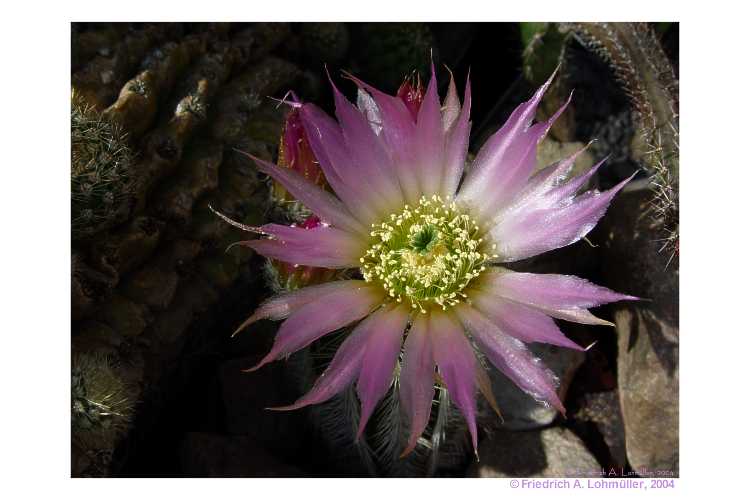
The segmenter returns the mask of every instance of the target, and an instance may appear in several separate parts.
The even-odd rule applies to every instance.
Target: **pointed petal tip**
[[[249,368],[244,369],[240,370],[245,373],[250,373],[256,371],[270,362],[274,360],[273,352],[269,352],[263,359],[255,365]]]
[[[399,458],[402,459],[406,458],[415,448],[417,443],[418,437],[416,438],[410,437],[410,439],[406,447],[402,453],[400,454]]]
[[[367,420],[360,418],[360,420],[355,438],[355,442],[358,442],[362,435],[366,427]]]
[[[287,411],[291,411],[296,410],[307,405],[298,401],[294,403],[289,405],[273,407],[267,407],[263,410],[272,411],[280,411],[278,412]]]

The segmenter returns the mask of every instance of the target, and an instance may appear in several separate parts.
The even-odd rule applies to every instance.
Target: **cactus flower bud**
[[[418,72],[406,78],[397,91],[397,95],[405,104],[415,121],[424,98],[425,90],[421,83],[421,82]]]

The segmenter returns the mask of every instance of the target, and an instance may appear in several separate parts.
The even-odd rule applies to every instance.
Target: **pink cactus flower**
[[[525,347],[525,343],[540,342],[582,350],[562,333],[553,318],[588,324],[610,324],[590,313],[587,309],[613,301],[634,299],[569,275],[520,273],[501,266],[577,242],[593,228],[627,180],[604,192],[592,190],[578,194],[601,163],[582,175],[566,180],[578,153],[534,174],[537,147],[565,106],[546,122],[532,123],[538,106],[552,79],[513,112],[505,124],[483,145],[469,167],[465,169],[469,141],[471,94],[467,80],[462,105],[452,77],[447,97],[440,103],[434,70],[423,97],[413,86],[392,97],[353,77],[360,90],[359,108],[348,101],[333,84],[337,121],[312,104],[298,104],[298,112],[310,146],[332,191],[321,189],[311,178],[256,158],[259,169],[277,181],[323,221],[313,227],[290,227],[271,223],[254,229],[264,237],[241,243],[263,255],[292,264],[336,269],[357,268],[357,278],[310,286],[266,300],[237,331],[261,319],[283,320],[271,350],[251,371],[290,355],[333,331],[351,325],[352,330],[312,389],[295,403],[278,410],[290,410],[325,401],[355,382],[361,405],[360,435],[375,407],[397,378],[399,398],[410,419],[410,437],[404,453],[412,451],[429,420],[436,379],[443,385],[467,421],[475,451],[477,446],[476,391],[491,397],[486,376],[474,350],[479,349],[497,369],[530,395],[564,412],[554,375]]]

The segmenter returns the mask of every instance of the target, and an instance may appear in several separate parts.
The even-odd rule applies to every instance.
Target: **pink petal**
[[[415,317],[404,344],[404,355],[399,382],[399,393],[400,401],[405,413],[410,419],[410,434],[407,445],[401,456],[405,456],[415,448],[417,441],[422,434],[429,420],[434,393],[434,386],[435,364],[432,352],[432,345],[429,333],[426,315],[420,314]]]
[[[417,152],[417,168],[421,190],[421,194],[429,198],[434,194],[441,194],[441,189],[443,178],[443,164],[444,140],[440,102],[437,90],[437,81],[433,65],[431,78],[418,114],[415,138],[415,145]]]
[[[379,136],[382,132],[383,128],[383,121],[380,109],[375,101],[370,94],[361,88],[359,88],[357,95],[357,107],[359,110],[365,117],[374,133]]]
[[[366,250],[367,243],[363,238],[355,236],[351,233],[331,227],[321,226],[310,229],[273,224],[268,224],[261,227],[259,231],[273,238],[242,241],[235,244],[252,248],[259,253],[265,256],[293,264],[330,268],[347,268],[359,266],[359,260]]]
[[[331,398],[348,386],[356,377],[360,373],[363,357],[367,349],[367,345],[371,338],[373,317],[378,313],[374,313],[360,323],[344,341],[336,352],[333,359],[326,369],[316,381],[311,390],[292,405],[271,408],[278,411],[295,410],[308,405],[321,403]]]
[[[275,321],[285,319],[294,311],[304,305],[314,300],[333,294],[344,292],[348,293],[358,288],[362,285],[360,280],[349,280],[345,281],[338,281],[317,285],[305,287],[291,292],[278,295],[269,299],[262,303],[250,317],[239,326],[233,334],[234,335],[253,323],[262,319],[269,319]]]
[[[255,161],[260,171],[270,176],[280,183],[294,196],[298,199],[308,208],[323,220],[337,227],[351,231],[366,234],[364,226],[351,216],[348,210],[336,197],[321,189],[313,183],[298,173],[290,169],[279,167],[261,159],[247,155]]]
[[[487,152],[482,156],[486,146],[480,151],[470,172],[485,166],[482,174],[477,174],[473,182],[467,181],[459,194],[459,200],[473,207],[478,218],[491,220],[497,212],[510,203],[522,190],[527,183],[536,165],[536,147],[546,135],[553,124],[570,102],[570,97],[567,102],[546,122],[536,124],[517,132],[504,143],[498,146],[500,153]]]
[[[520,304],[479,291],[470,294],[472,305],[489,319],[502,331],[525,343],[534,342],[541,342],[580,350],[584,349],[566,337],[552,319],[545,314]]]
[[[362,367],[358,381],[357,390],[362,407],[357,437],[361,435],[377,403],[387,392],[393,379],[393,374],[401,348],[402,339],[409,317],[409,310],[404,305],[397,307],[390,307],[382,309],[371,316],[373,320],[369,323],[372,331],[362,361]]]
[[[367,119],[353,104],[349,102],[332,82],[336,107],[336,113],[352,163],[344,166],[338,172],[345,181],[350,178],[355,182],[361,183],[377,193],[382,201],[379,206],[380,210],[386,213],[390,213],[404,204],[403,197],[392,159],[388,153],[381,140],[372,129]]]
[[[461,112],[461,107],[453,74],[451,72],[451,76],[449,86],[448,93],[444,100],[442,108],[442,119],[443,129],[446,133],[451,128]]]
[[[370,313],[384,299],[384,294],[381,288],[366,283],[361,280],[352,280],[347,287],[317,298],[303,305],[293,313],[281,326],[271,350],[257,365],[247,371],[256,370],[269,362],[289,355],[303,348],[324,335],[360,319]]]
[[[327,181],[334,191],[349,209],[361,221],[374,221],[377,217],[376,210],[380,202],[375,191],[365,189],[364,185],[351,175],[350,167],[353,161],[348,151],[343,134],[339,125],[329,116],[314,105],[306,104],[300,109],[300,116],[307,135],[310,146],[323,171]]]
[[[382,124],[380,135],[391,157],[396,170],[396,175],[407,202],[413,204],[419,200],[420,190],[417,173],[414,166],[416,162],[415,149],[415,138],[416,124],[409,110],[402,99],[383,93],[374,87],[351,75],[346,75],[359,86],[361,91],[367,91],[372,97],[378,108]]]
[[[476,403],[476,380],[477,368],[475,355],[462,327],[453,314],[434,309],[430,314],[429,325],[429,333],[432,338],[434,356],[440,374],[446,385],[451,398],[462,412],[467,422],[475,451],[477,450]]]
[[[488,232],[489,237],[497,246],[495,251],[499,256],[496,262],[510,262],[523,259],[574,243],[590,232],[605,212],[610,202],[632,177],[605,192],[590,191],[575,198],[567,204],[558,204],[550,206],[528,207],[519,210],[511,216],[506,216]]]
[[[471,91],[469,78],[467,76],[464,98],[464,104],[457,119],[453,120],[451,128],[447,132],[444,161],[443,195],[449,199],[453,199],[465,167],[469,143],[471,125],[470,121],[471,97]]]
[[[530,100],[517,107],[503,126],[483,145],[466,176],[464,183],[459,193],[459,200],[480,210],[487,204],[483,201],[494,194],[507,198],[513,194],[509,190],[514,188],[525,173],[530,176],[529,161],[521,164],[529,144],[538,141],[537,134],[530,138],[530,126],[536,112],[537,107],[554,76],[554,74],[535,94]],[[521,146],[516,144],[523,138],[527,138]],[[538,127],[531,132],[539,132],[542,127]]]
[[[613,326],[610,322],[598,318],[589,312],[587,308],[621,300],[638,300],[637,297],[617,293],[574,276],[550,274],[517,273],[508,271],[487,273],[483,276],[484,288],[488,293],[532,307],[552,317],[577,323]]]
[[[528,351],[522,342],[510,336],[503,332],[487,318],[475,309],[465,304],[461,304],[453,308],[461,321],[470,333],[483,352],[496,367],[522,389],[537,399],[550,403],[564,415],[565,410],[556,393],[557,379],[553,373]]]
[[[487,278],[491,284],[493,293],[524,304],[551,309],[568,309],[573,307],[586,308],[596,307],[603,304],[623,300],[638,300],[637,297],[621,294],[601,286],[596,285],[585,279],[570,275],[525,273],[508,271],[488,273]]]

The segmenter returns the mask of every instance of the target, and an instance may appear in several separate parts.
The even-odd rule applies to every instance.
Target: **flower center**
[[[373,224],[371,234],[373,242],[361,260],[361,271],[366,281],[380,281],[388,294],[398,302],[408,299],[413,308],[426,313],[425,306],[434,303],[445,309],[458,303],[467,297],[462,291],[469,282],[485,270],[485,263],[492,256],[482,251],[483,241],[479,236],[480,228],[470,216],[459,212],[455,203],[446,204],[441,197],[435,195],[430,199],[422,197],[416,207],[406,205],[401,212],[392,214],[379,224]]]

